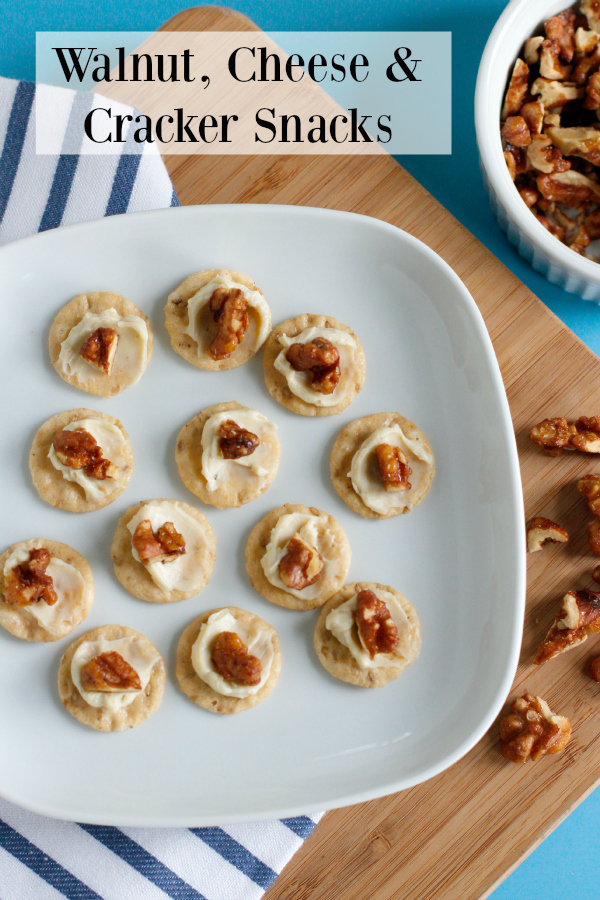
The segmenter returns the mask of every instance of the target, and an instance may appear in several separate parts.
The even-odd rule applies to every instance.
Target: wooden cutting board
[[[227,203],[276,203],[327,207],[370,215],[398,226],[426,243],[451,265],[473,295],[489,330],[503,375],[518,444],[527,516],[543,515],[558,521],[572,536],[567,547],[551,546],[529,557],[527,607],[521,660],[510,698],[525,688],[547,699],[553,710],[570,717],[575,733],[564,755],[521,766],[505,762],[499,752],[497,725],[465,758],[441,775],[417,787],[374,801],[328,813],[268,892],[266,900],[353,900],[364,897],[373,900],[474,900],[485,896],[600,782],[600,688],[584,671],[600,648],[598,639],[537,669],[531,660],[567,588],[594,587],[590,574],[595,562],[588,550],[584,524],[591,518],[574,485],[578,476],[594,469],[594,459],[571,453],[553,460],[537,450],[526,437],[530,426],[546,416],[600,414],[600,360],[517,279],[392,158],[261,156],[232,157],[172,156],[165,160],[182,204]],[[238,13],[215,7],[201,7],[180,12],[161,30],[257,30],[253,23]]]

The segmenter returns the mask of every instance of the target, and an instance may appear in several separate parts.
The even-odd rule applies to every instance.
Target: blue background
[[[265,30],[447,30],[453,33],[453,152],[451,156],[401,157],[401,163],[596,352],[600,354],[600,306],[576,298],[552,286],[529,268],[509,245],[492,216],[479,172],[473,120],[473,99],[478,63],[489,33],[505,5],[503,0],[374,0],[231,0],[225,4],[246,14]],[[41,30],[153,30],[184,7],[193,4],[193,0],[145,0],[143,7],[134,0],[63,0],[2,0],[0,23],[0,76],[35,79],[35,31]],[[600,829],[600,789],[581,804],[557,830],[492,894],[495,900],[561,900],[565,897],[597,900],[600,875],[600,855],[595,853],[595,837]]]

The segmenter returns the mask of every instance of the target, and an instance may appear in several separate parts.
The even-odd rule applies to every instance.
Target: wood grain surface
[[[590,574],[595,563],[587,548],[585,525],[591,518],[574,484],[582,473],[594,471],[594,458],[572,453],[553,459],[536,449],[526,437],[530,426],[546,416],[590,415],[600,413],[600,361],[514,276],[390,157],[172,157],[165,160],[182,204],[255,202],[317,206],[363,213],[393,223],[426,243],[451,265],[475,298],[491,335],[507,391],[518,445],[527,516],[545,515],[569,530],[569,545],[553,545],[529,557],[526,619],[520,664],[510,697],[526,689],[545,698],[556,712],[571,717],[574,735],[563,756],[521,766],[505,762],[499,752],[497,725],[465,758],[441,775],[415,788],[364,804],[329,812],[267,893],[267,900],[353,900],[364,898],[371,900],[473,900],[486,896],[600,781],[600,687],[584,674],[591,658],[600,652],[599,638],[536,669],[532,663],[535,649],[551,623],[563,593],[570,588],[594,587]],[[252,30],[256,27],[241,15],[214,6],[186,10],[162,27],[166,30]]]

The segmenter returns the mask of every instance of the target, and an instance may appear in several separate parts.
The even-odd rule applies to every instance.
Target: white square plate
[[[492,345],[474,301],[453,271],[425,245],[388,224],[362,216],[309,208],[246,205],[187,207],[116,217],[47,232],[0,249],[2,420],[0,447],[2,512],[0,547],[38,536],[66,542],[84,554],[93,568],[96,590],[92,612],[72,635],[54,644],[28,644],[0,631],[0,794],[22,806],[54,817],[111,825],[199,826],[293,815],[380,796],[419,783],[453,764],[477,742],[497,715],[511,685],[518,658],[525,595],[523,509],[517,456],[508,406]],[[385,689],[365,690],[336,681],[319,665],[311,640],[318,612],[298,613],[270,605],[249,586],[243,559],[247,535],[260,517],[286,502],[318,506],[338,518],[353,548],[349,579],[392,584],[414,603],[422,624],[422,650],[416,662]],[[181,426],[204,407],[232,399],[259,410],[278,425],[282,449],[280,472],[263,496],[237,510],[204,509],[217,535],[217,560],[210,586],[188,601],[162,605],[144,603],[127,594],[114,577],[109,551],[116,523],[126,508],[146,498],[172,497],[202,506],[181,483],[174,462],[174,443]],[[362,391],[342,415],[312,419],[292,414],[272,400],[264,385],[261,355],[239,369],[219,373],[196,370],[173,352],[164,325],[165,296],[191,272],[220,266],[248,273],[263,290],[276,323],[303,312],[330,314],[355,329],[365,349],[368,374]],[[166,659],[168,679],[162,706],[146,723],[131,731],[105,735],[81,725],[62,708],[56,687],[57,664],[71,639],[107,622],[128,625],[150,637]],[[276,626],[282,643],[283,669],[277,688],[259,708],[223,718],[195,707],[179,689],[174,674],[176,644],[183,628],[204,610],[229,604],[249,609]],[[329,479],[329,456],[336,434],[353,418],[381,411],[398,411],[422,428],[436,452],[437,475],[428,497],[413,513],[383,521],[366,520],[347,509]],[[121,418],[131,437],[136,466],[128,488],[116,502],[99,511],[81,515],[55,510],[40,500],[32,486],[27,461],[31,440],[41,423],[55,413],[85,405]],[[95,398],[66,385],[49,364],[48,329],[59,308],[78,293],[97,290],[121,293],[140,306],[153,322],[155,353],[141,382],[113,399]]]

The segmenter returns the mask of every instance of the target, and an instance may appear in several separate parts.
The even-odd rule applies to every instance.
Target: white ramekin
[[[510,177],[503,155],[500,132],[500,113],[509,75],[526,39],[535,33],[541,23],[569,6],[566,0],[511,0],[496,24],[487,42],[479,67],[475,96],[475,123],[481,170],[494,212],[501,227],[518,251],[531,265],[551,282],[583,298],[600,302],[600,264],[579,255],[551,235],[529,210],[519,195]]]

